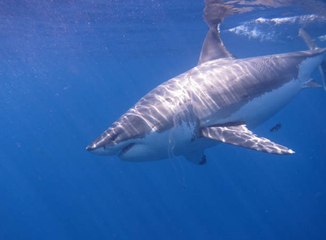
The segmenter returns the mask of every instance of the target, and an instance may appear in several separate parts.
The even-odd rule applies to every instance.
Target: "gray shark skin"
[[[221,142],[259,151],[276,154],[291,154],[295,151],[273,142],[268,139],[256,136],[250,129],[260,124],[272,116],[289,102],[300,90],[316,84],[311,84],[310,75],[325,59],[326,49],[316,48],[306,51],[240,59],[235,59],[225,48],[219,36],[218,25],[222,21],[223,16],[210,21],[209,16],[205,16],[209,26],[209,30],[203,45],[198,66],[161,84],[138,101],[135,106],[130,109],[124,114],[93,142],[85,148],[92,153],[103,155],[116,155],[126,161],[146,161],[163,159],[175,156],[182,156],[197,164],[202,164],[206,162],[204,150]]]

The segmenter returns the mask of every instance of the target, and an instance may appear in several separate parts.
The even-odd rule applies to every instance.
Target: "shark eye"
[[[118,133],[117,135],[116,133],[112,135],[110,140],[113,141],[115,141],[117,139],[118,135]]]

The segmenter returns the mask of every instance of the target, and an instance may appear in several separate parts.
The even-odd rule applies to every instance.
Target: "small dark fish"
[[[282,127],[281,123],[278,123],[270,129],[270,132],[278,132],[276,131],[280,130],[281,126]]]

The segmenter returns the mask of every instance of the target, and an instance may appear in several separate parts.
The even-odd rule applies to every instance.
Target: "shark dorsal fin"
[[[226,49],[221,39],[220,40],[220,36],[218,28],[210,28],[207,34],[202,47],[198,64],[202,64],[202,63],[216,59],[223,58],[233,58],[232,54],[229,53]]]
[[[220,32],[219,27],[221,23],[225,16],[230,15],[232,10],[226,6],[217,2],[211,1],[206,1],[206,5],[204,11],[204,17],[209,29],[206,35],[202,48],[198,64],[202,64],[202,63],[216,59],[223,58],[233,58],[232,54],[228,52],[223,43],[220,37]]]

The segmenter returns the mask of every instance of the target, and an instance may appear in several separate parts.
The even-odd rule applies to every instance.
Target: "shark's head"
[[[86,147],[86,150],[95,154],[100,155],[115,155],[119,154],[122,150],[122,149],[128,145],[128,141],[119,141],[119,140],[123,134],[123,129],[116,127],[111,127],[104,132],[90,144]]]
[[[122,117],[90,144],[86,148],[86,150],[92,153],[99,155],[106,155],[111,156],[116,155],[120,158],[124,160],[135,161],[141,161],[150,159],[158,159],[162,156],[155,156],[158,154],[157,147],[158,143],[152,141],[152,136],[157,134],[149,124],[140,115],[136,115],[128,113],[123,115]]]
[[[129,136],[128,131],[126,129],[119,127],[111,127],[102,134],[94,141],[86,147],[86,150],[92,153],[99,155],[117,156],[122,160],[138,162],[140,161],[157,160],[164,158],[167,158],[167,151],[162,151],[162,143],[159,141],[162,134],[155,132],[145,133],[141,136]]]
[[[117,156],[122,160],[138,162],[141,161],[158,160],[168,158],[172,155],[180,155],[180,149],[185,150],[194,137],[194,134],[197,122],[195,123],[190,122],[176,123],[165,121],[156,122],[155,125],[151,123],[140,114],[134,114],[133,109],[125,114],[109,128],[90,144],[86,148],[87,151],[99,155]]]

